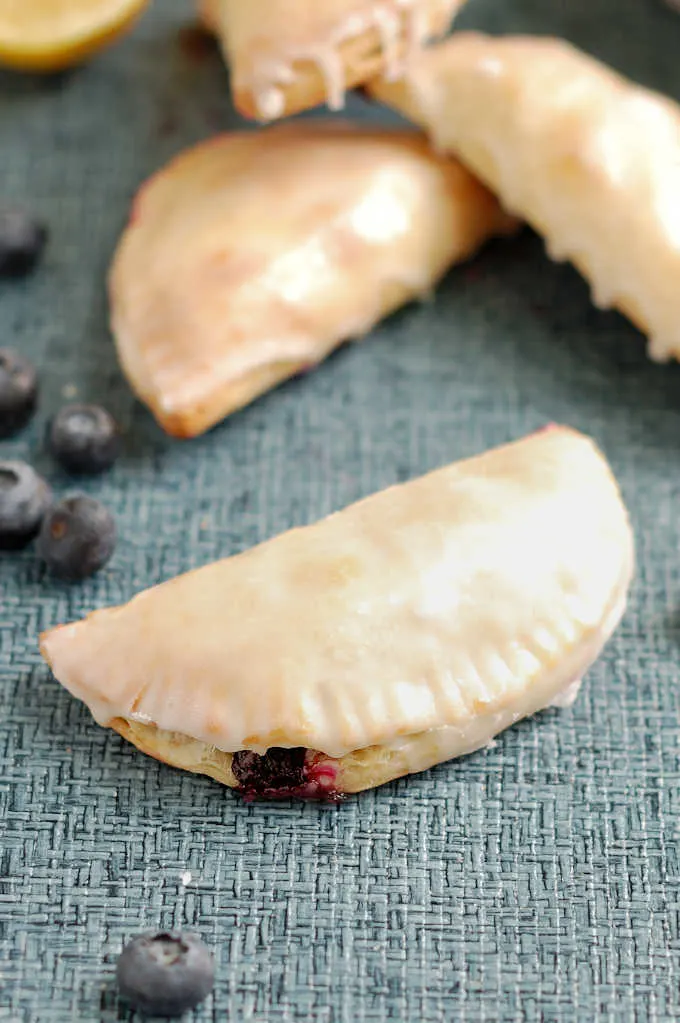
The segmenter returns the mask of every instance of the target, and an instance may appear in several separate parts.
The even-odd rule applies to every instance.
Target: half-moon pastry
[[[402,82],[372,82],[370,91],[428,129],[438,149],[456,154],[497,194],[508,209],[522,217],[545,237],[548,253],[555,260],[570,260],[590,282],[595,305],[620,309],[649,337],[649,355],[659,360],[680,356],[680,107],[670,99],[636,85],[562,40],[516,36],[495,38],[473,33],[459,33],[415,59]]]
[[[621,618],[633,569],[633,542],[626,511],[606,461],[591,440],[568,428],[550,427],[537,434],[375,494],[311,526],[289,531],[248,551],[185,574],[139,594],[125,606],[96,612],[82,621],[53,629],[41,637],[41,650],[58,680],[89,708],[99,724],[114,728],[144,752],[186,770],[206,774],[250,796],[328,797],[356,792],[478,749],[517,720],[552,705],[563,706],[575,698],[582,675],[598,655]]]
[[[231,85],[236,107],[244,116],[269,121],[326,102],[332,110],[342,108],[345,91],[380,73],[394,78],[403,72],[405,62],[429,40],[444,34],[464,0],[200,0],[199,4],[205,23],[218,37],[231,71]]]
[[[503,212],[492,194],[455,160],[433,154],[424,136],[409,129],[384,130],[331,122],[307,122],[219,136],[179,155],[141,189],[115,256],[109,279],[112,328],[121,365],[132,387],[168,433],[183,437],[195,436],[287,378],[318,363],[342,342],[365,335],[381,318],[409,300],[429,292],[452,263],[470,257],[488,237],[514,232],[518,223]]]

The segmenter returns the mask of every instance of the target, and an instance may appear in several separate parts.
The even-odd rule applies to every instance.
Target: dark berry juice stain
[[[343,796],[334,784],[337,771],[329,759],[302,746],[290,749],[273,747],[262,755],[246,750],[236,752],[233,757],[232,770],[238,782],[238,791],[248,800],[297,798],[330,802],[339,802]]]

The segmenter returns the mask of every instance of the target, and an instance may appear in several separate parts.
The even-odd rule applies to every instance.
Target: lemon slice
[[[124,32],[147,5],[148,0],[0,0],[0,63],[20,70],[54,71],[79,63],[107,45]]]

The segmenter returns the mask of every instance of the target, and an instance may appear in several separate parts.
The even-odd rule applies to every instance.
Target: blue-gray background
[[[109,988],[114,959],[124,939],[145,927],[192,926],[216,948],[217,988],[195,1020],[317,1021],[321,1023],[472,1021],[674,1020],[679,1018],[678,829],[680,767],[678,757],[680,369],[647,363],[642,338],[620,316],[593,311],[586,287],[571,269],[550,264],[534,236],[494,246],[467,268],[452,271],[429,306],[408,308],[306,378],[283,387],[201,439],[183,444],[165,438],[131,396],[117,368],[106,324],[104,273],[137,184],[180,148],[237,122],[229,106],[227,76],[215,51],[201,54],[179,30],[191,16],[188,3],[157,2],[136,33],[88,67],[54,81],[0,76],[0,194],[44,214],[53,229],[48,257],[33,280],[0,285],[0,344],[17,345],[38,361],[44,386],[41,413],[32,428],[0,452],[37,461],[61,493],[73,488],[40,453],[44,420],[68,395],[107,403],[127,427],[127,453],[109,476],[86,487],[115,510],[122,538],[111,567],[79,588],[41,581],[32,553],[0,557],[0,1020],[43,1023],[128,1019]],[[103,730],[49,678],[36,649],[37,632],[327,512],[373,490],[534,429],[549,420],[565,421],[594,435],[615,466],[632,511],[639,547],[639,571],[628,616],[570,711],[548,713],[505,734],[494,749],[351,800],[340,808],[246,805],[214,783],[156,764]],[[472,0],[460,24],[491,29],[561,32],[642,81],[680,96],[680,20],[650,0]],[[353,98],[351,112],[377,116]]]

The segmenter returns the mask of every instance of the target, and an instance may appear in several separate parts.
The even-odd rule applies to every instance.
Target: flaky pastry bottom
[[[464,727],[447,726],[411,734],[388,744],[374,745],[352,751],[340,757],[332,757],[314,750],[308,751],[314,764],[310,772],[321,780],[319,785],[314,784],[315,794],[308,793],[308,798],[323,798],[324,785],[335,795],[356,793],[379,786],[403,776],[420,772],[451,759],[471,753],[489,744],[493,736],[522,717],[537,711],[536,706],[513,711],[509,708],[479,715]],[[231,788],[242,788],[232,769],[234,754],[177,732],[164,731],[153,725],[140,723],[119,717],[110,722],[110,726],[144,753],[170,765],[194,773],[204,774]],[[578,690],[579,682],[575,682],[560,700],[560,705],[572,702]],[[305,797],[305,793],[297,792],[291,794]]]
[[[431,731],[412,736],[402,747],[394,748],[377,745],[351,752],[340,758],[322,757],[326,763],[336,769],[332,787],[338,793],[355,793],[381,785],[404,775],[432,766],[441,760],[439,744]],[[239,788],[239,783],[232,769],[233,753],[220,750],[213,746],[180,733],[164,731],[154,726],[117,718],[111,722],[111,727],[143,752],[163,762],[187,771],[206,775],[231,788]],[[419,766],[415,768],[413,754],[417,749]]]

